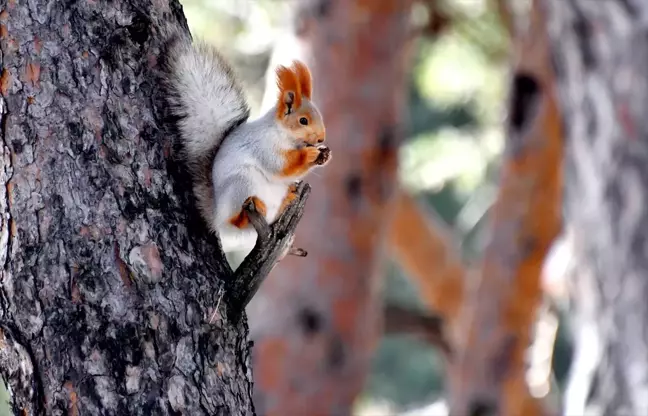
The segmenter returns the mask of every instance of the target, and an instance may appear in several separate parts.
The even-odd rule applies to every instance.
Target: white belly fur
[[[219,233],[222,246],[224,252],[245,251],[251,251],[256,243],[257,235],[254,229],[241,230],[232,226],[225,226],[220,228]]]

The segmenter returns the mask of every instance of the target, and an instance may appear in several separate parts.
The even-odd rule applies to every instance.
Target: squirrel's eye
[[[303,117],[302,116],[299,120],[299,123],[302,125],[308,125],[308,121],[307,118]]]

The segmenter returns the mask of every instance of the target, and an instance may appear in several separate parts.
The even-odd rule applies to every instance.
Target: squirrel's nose
[[[320,143],[321,143],[325,140],[323,139],[325,138],[322,137],[318,138],[317,142]]]

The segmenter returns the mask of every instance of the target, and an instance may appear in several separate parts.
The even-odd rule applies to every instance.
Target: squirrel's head
[[[312,87],[312,76],[307,66],[299,61],[294,61],[291,67],[280,66],[276,69],[277,81],[279,92],[276,110],[276,118],[279,124],[289,131],[296,140],[313,145],[323,142],[325,138],[325,127],[322,115],[316,105],[311,101]]]

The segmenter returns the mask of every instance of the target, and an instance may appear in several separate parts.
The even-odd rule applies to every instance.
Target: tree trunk
[[[214,238],[208,238],[191,202],[185,169],[172,156],[171,137],[157,120],[153,97],[159,94],[155,77],[161,42],[160,25],[186,25],[179,3],[144,0],[65,2],[0,0],[0,46],[2,51],[1,100],[0,225],[0,374],[11,390],[13,411],[17,414],[90,415],[246,415],[254,412],[251,400],[251,371],[246,319],[223,313],[232,301],[227,284],[232,275]],[[256,264],[255,285],[267,270],[267,264]]]
[[[515,35],[513,53],[513,69],[506,132],[506,147],[500,172],[498,196],[490,215],[490,230],[480,267],[480,276],[465,298],[458,327],[462,336],[458,338],[456,355],[451,364],[451,414],[476,414],[487,411],[509,416],[547,414],[550,410],[528,393],[526,358],[542,297],[541,275],[543,263],[551,246],[561,227],[561,203],[563,146],[559,114],[554,89],[555,82],[551,69],[545,25],[546,18],[537,1],[533,1],[526,30]]]
[[[259,376],[255,385],[255,404],[262,415],[350,415],[355,399],[362,390],[379,333],[380,303],[378,273],[382,259],[382,239],[389,227],[389,218],[397,190],[397,153],[402,137],[407,46],[409,39],[411,0],[327,0],[323,1],[304,1],[296,16],[297,39],[292,38],[289,48],[298,48],[297,55],[313,68],[313,98],[322,111],[327,128],[327,141],[334,155],[330,164],[318,174],[310,176],[314,189],[295,243],[309,252],[307,259],[286,258],[277,268],[250,309],[255,344],[254,363]],[[293,49],[277,55],[275,59],[285,62]]]
[[[648,414],[648,279],[648,251],[646,233],[648,222],[648,120],[648,40],[645,21],[648,16],[648,3],[642,0],[544,0],[549,16],[548,30],[551,38],[566,133],[566,216],[572,232],[577,277],[572,292],[581,327],[589,330],[578,332],[576,361],[578,373],[573,373],[566,404],[567,414],[635,415]]]

